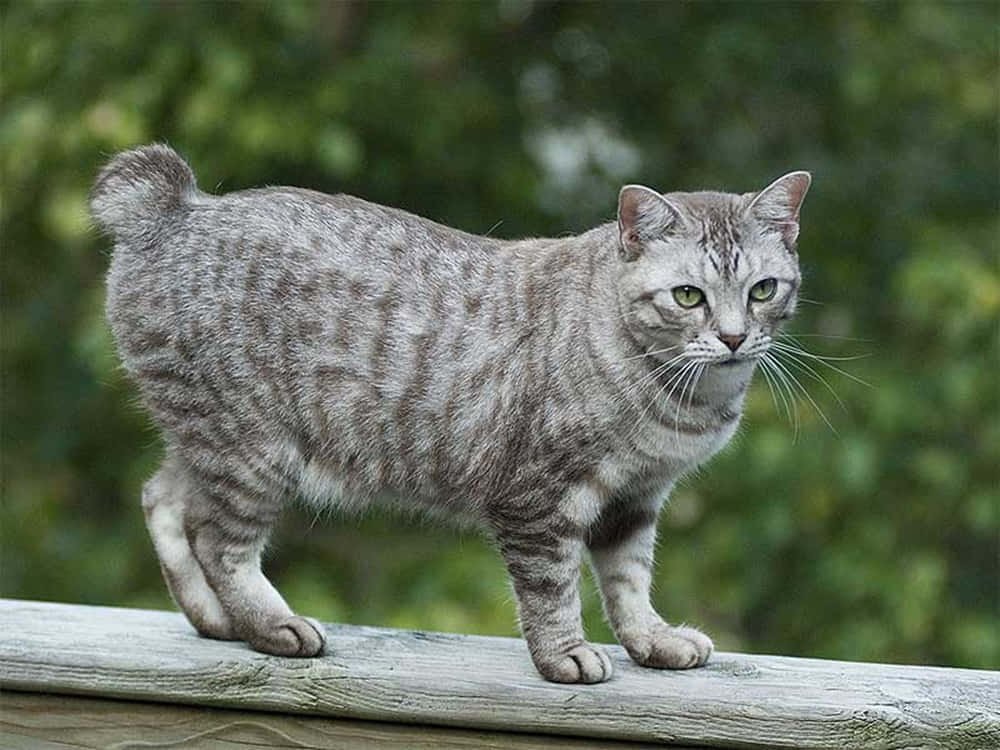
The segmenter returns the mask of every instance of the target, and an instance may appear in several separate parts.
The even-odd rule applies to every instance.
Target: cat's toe
[[[708,637],[696,629],[684,626],[674,627],[661,623],[646,633],[631,639],[625,645],[632,659],[643,666],[665,669],[688,669],[705,665],[713,650],[713,643]]]
[[[707,662],[714,649],[714,645],[711,639],[706,635],[700,631],[694,628],[686,626],[680,626],[672,629],[676,635],[689,641],[693,644],[697,652],[698,656],[697,663],[693,666],[702,666]]]
[[[280,656],[295,657],[312,657],[320,655],[325,647],[326,638],[324,628],[314,619],[300,616],[291,616],[278,619],[269,623],[266,627],[247,640],[255,650]]]
[[[570,648],[565,651],[535,664],[544,678],[552,682],[593,684],[608,680],[613,674],[612,663],[603,649],[584,642]]]
[[[326,639],[325,631],[320,623],[312,618],[296,616],[285,623],[284,627],[293,630],[299,642],[299,648],[296,656],[311,657],[321,655],[325,649]]]

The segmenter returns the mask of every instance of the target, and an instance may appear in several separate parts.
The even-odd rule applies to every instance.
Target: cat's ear
[[[634,260],[641,255],[644,244],[650,240],[662,236],[681,222],[679,209],[663,196],[654,190],[640,185],[626,185],[620,190],[618,206],[618,224],[620,235],[620,249],[623,257],[627,260]]]
[[[800,208],[811,183],[811,174],[805,171],[795,171],[781,177],[773,182],[754,197],[747,208],[747,212],[759,220],[780,230],[787,248],[794,251],[799,229],[799,218]]]

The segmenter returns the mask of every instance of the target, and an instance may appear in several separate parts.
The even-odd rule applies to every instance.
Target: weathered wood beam
[[[657,750],[662,745],[654,744],[463,729],[238,710],[8,691],[0,693],[0,748],[15,750],[139,750],[153,748],[204,750],[235,750],[239,748],[295,748],[299,750],[330,750],[335,747],[352,750],[602,750]]]
[[[277,658],[255,653],[242,644],[200,639],[177,613],[22,601],[0,600],[0,685],[3,689],[394,722],[728,748],[942,748],[994,750],[1000,746],[1000,671],[886,665],[719,653],[702,669],[678,672],[648,670],[633,665],[620,647],[608,647],[617,671],[611,682],[590,686],[545,683],[532,668],[523,643],[515,639],[467,636],[328,624],[329,655],[309,660]]]

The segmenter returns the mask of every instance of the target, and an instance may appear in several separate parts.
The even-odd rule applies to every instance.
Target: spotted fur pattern
[[[754,195],[656,193],[636,186],[622,190],[619,221],[574,237],[509,241],[474,236],[350,196],[279,187],[214,196],[199,191],[189,167],[166,146],[149,146],[118,155],[100,173],[92,193],[92,214],[116,242],[107,284],[107,313],[123,362],[164,435],[167,458],[143,491],[143,508],[170,592],[198,631],[209,637],[244,640],[260,651],[289,656],[317,656],[326,638],[316,621],[295,615],[260,570],[260,552],[283,505],[297,496],[318,505],[357,511],[381,501],[482,525],[495,538],[513,582],[524,636],[540,674],[558,682],[599,682],[613,672],[605,652],[583,640],[578,589],[579,566],[588,556],[598,575],[609,621],[634,660],[651,667],[682,668],[704,664],[713,648],[710,639],[692,628],[667,626],[648,603],[657,514],[674,481],[724,446],[736,428],[758,348],[793,304],[798,270],[785,221],[797,217],[804,186],[780,184]],[[779,302],[742,316],[714,302],[740,294],[763,274],[789,279]],[[761,329],[763,337],[734,360],[716,337],[721,325]],[[675,283],[698,284],[714,299],[702,312],[675,309],[668,292]],[[698,381],[680,390],[676,364],[666,364],[679,351],[706,364]]]

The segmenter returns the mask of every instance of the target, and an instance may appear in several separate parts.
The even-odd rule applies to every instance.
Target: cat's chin
[[[754,358],[734,358],[713,362],[711,366],[724,369],[738,369],[739,365],[745,367],[754,365],[758,361]]]

